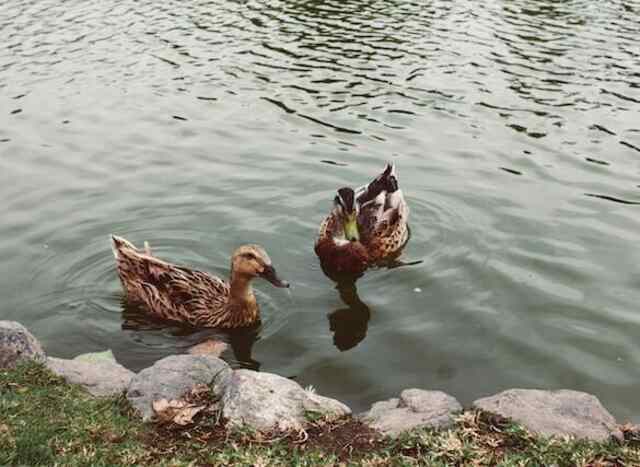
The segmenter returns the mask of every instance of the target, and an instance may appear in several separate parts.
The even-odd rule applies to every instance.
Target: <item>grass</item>
[[[383,438],[349,417],[329,424],[315,414],[309,414],[310,427],[304,432],[278,433],[259,433],[248,430],[229,430],[215,413],[217,404],[206,394],[197,402],[207,404],[208,409],[194,419],[194,423],[185,427],[165,422],[143,424],[132,412],[124,397],[98,399],[90,397],[83,389],[66,383],[40,365],[29,363],[12,370],[0,370],[0,465],[54,465],[77,466],[154,465],[178,466],[227,465],[251,465],[328,466],[332,465],[399,466],[409,465],[468,466],[640,466],[640,435],[628,429],[623,443],[595,443],[556,439],[548,440],[537,438],[513,423],[482,412],[468,411],[461,414],[453,428],[444,431],[418,430],[395,440]]]

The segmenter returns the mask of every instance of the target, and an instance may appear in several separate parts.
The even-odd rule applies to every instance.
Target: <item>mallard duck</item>
[[[144,306],[150,314],[158,318],[184,323],[198,327],[233,328],[248,326],[259,321],[259,309],[251,285],[251,280],[256,277],[262,277],[277,287],[289,287],[288,283],[278,277],[269,257],[263,248],[257,245],[242,245],[234,251],[231,262],[230,282],[225,281],[208,273],[177,266],[161,260],[153,256],[147,242],[143,251],[139,250],[131,243],[120,237],[112,236],[113,250],[121,283],[129,299]]]
[[[370,183],[355,190],[345,187],[338,189],[334,201],[332,210],[322,223],[315,246],[316,253],[320,259],[323,268],[330,276],[338,274],[360,275],[370,266],[393,260],[399,256],[409,237],[408,220],[409,209],[402,192],[399,188],[394,164],[387,164],[383,172]]]

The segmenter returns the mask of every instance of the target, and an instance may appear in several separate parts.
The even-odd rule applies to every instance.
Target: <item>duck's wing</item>
[[[382,221],[385,212],[386,196],[386,192],[380,192],[377,197],[366,202],[364,205],[360,206],[357,220],[363,243],[366,243],[372,236]]]
[[[168,269],[154,274],[141,284],[145,294],[143,298],[149,309],[164,314],[163,318],[186,322],[195,325],[206,323],[213,313],[224,309],[229,295],[229,285],[221,279],[204,272],[170,265]]]
[[[406,226],[408,215],[408,208],[402,192],[398,185],[397,175],[394,164],[387,164],[383,172],[367,185],[360,188],[356,191],[356,200],[359,205],[358,223],[364,237],[368,243],[397,236],[393,233],[397,230],[402,231]]]
[[[377,262],[387,260],[399,256],[409,237],[408,221],[409,208],[405,201],[401,190],[397,190],[385,199],[385,207],[380,217],[376,219],[375,225],[369,235],[367,247],[372,261]]]
[[[374,237],[389,236],[392,230],[403,224],[406,225],[408,216],[408,206],[401,190],[397,190],[391,194],[385,193],[381,193],[377,198],[361,209],[361,214],[367,218],[362,221],[369,223],[370,232]]]
[[[120,279],[130,299],[143,303],[153,314],[161,318],[197,324],[214,309],[223,307],[228,297],[229,287],[225,281],[207,273],[173,265],[136,249],[134,245],[119,237],[113,236],[113,247],[117,262]]]
[[[361,207],[375,199],[382,193],[384,192],[385,196],[398,190],[398,185],[397,176],[394,163],[387,163],[382,173],[378,175],[375,179],[368,184],[361,187],[355,190],[356,196],[356,201]]]

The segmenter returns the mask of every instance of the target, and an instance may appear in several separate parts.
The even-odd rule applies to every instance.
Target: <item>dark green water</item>
[[[148,239],[158,255],[172,261],[226,275],[230,251],[242,242],[259,242],[266,247],[283,277],[293,282],[290,295],[263,282],[256,283],[265,321],[251,355],[266,370],[293,377],[359,409],[410,386],[446,390],[464,402],[509,387],[573,388],[595,393],[618,417],[640,419],[640,252],[640,3],[636,1],[298,1],[4,0],[0,6],[0,318],[22,321],[41,339],[50,355],[65,357],[112,347],[118,361],[135,370],[195,343],[202,336],[125,317],[107,235],[114,232],[139,243]],[[411,210],[412,238],[404,254],[421,265],[371,272],[341,296],[320,269],[313,251],[314,236],[338,186],[367,182],[389,160],[394,160]]]

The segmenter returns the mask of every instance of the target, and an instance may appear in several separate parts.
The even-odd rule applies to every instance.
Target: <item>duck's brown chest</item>
[[[366,248],[359,242],[352,242],[342,245],[338,245],[331,239],[319,241],[316,245],[315,250],[321,262],[323,270],[329,275],[344,274],[358,275],[363,273],[367,268],[369,264],[369,259]]]

